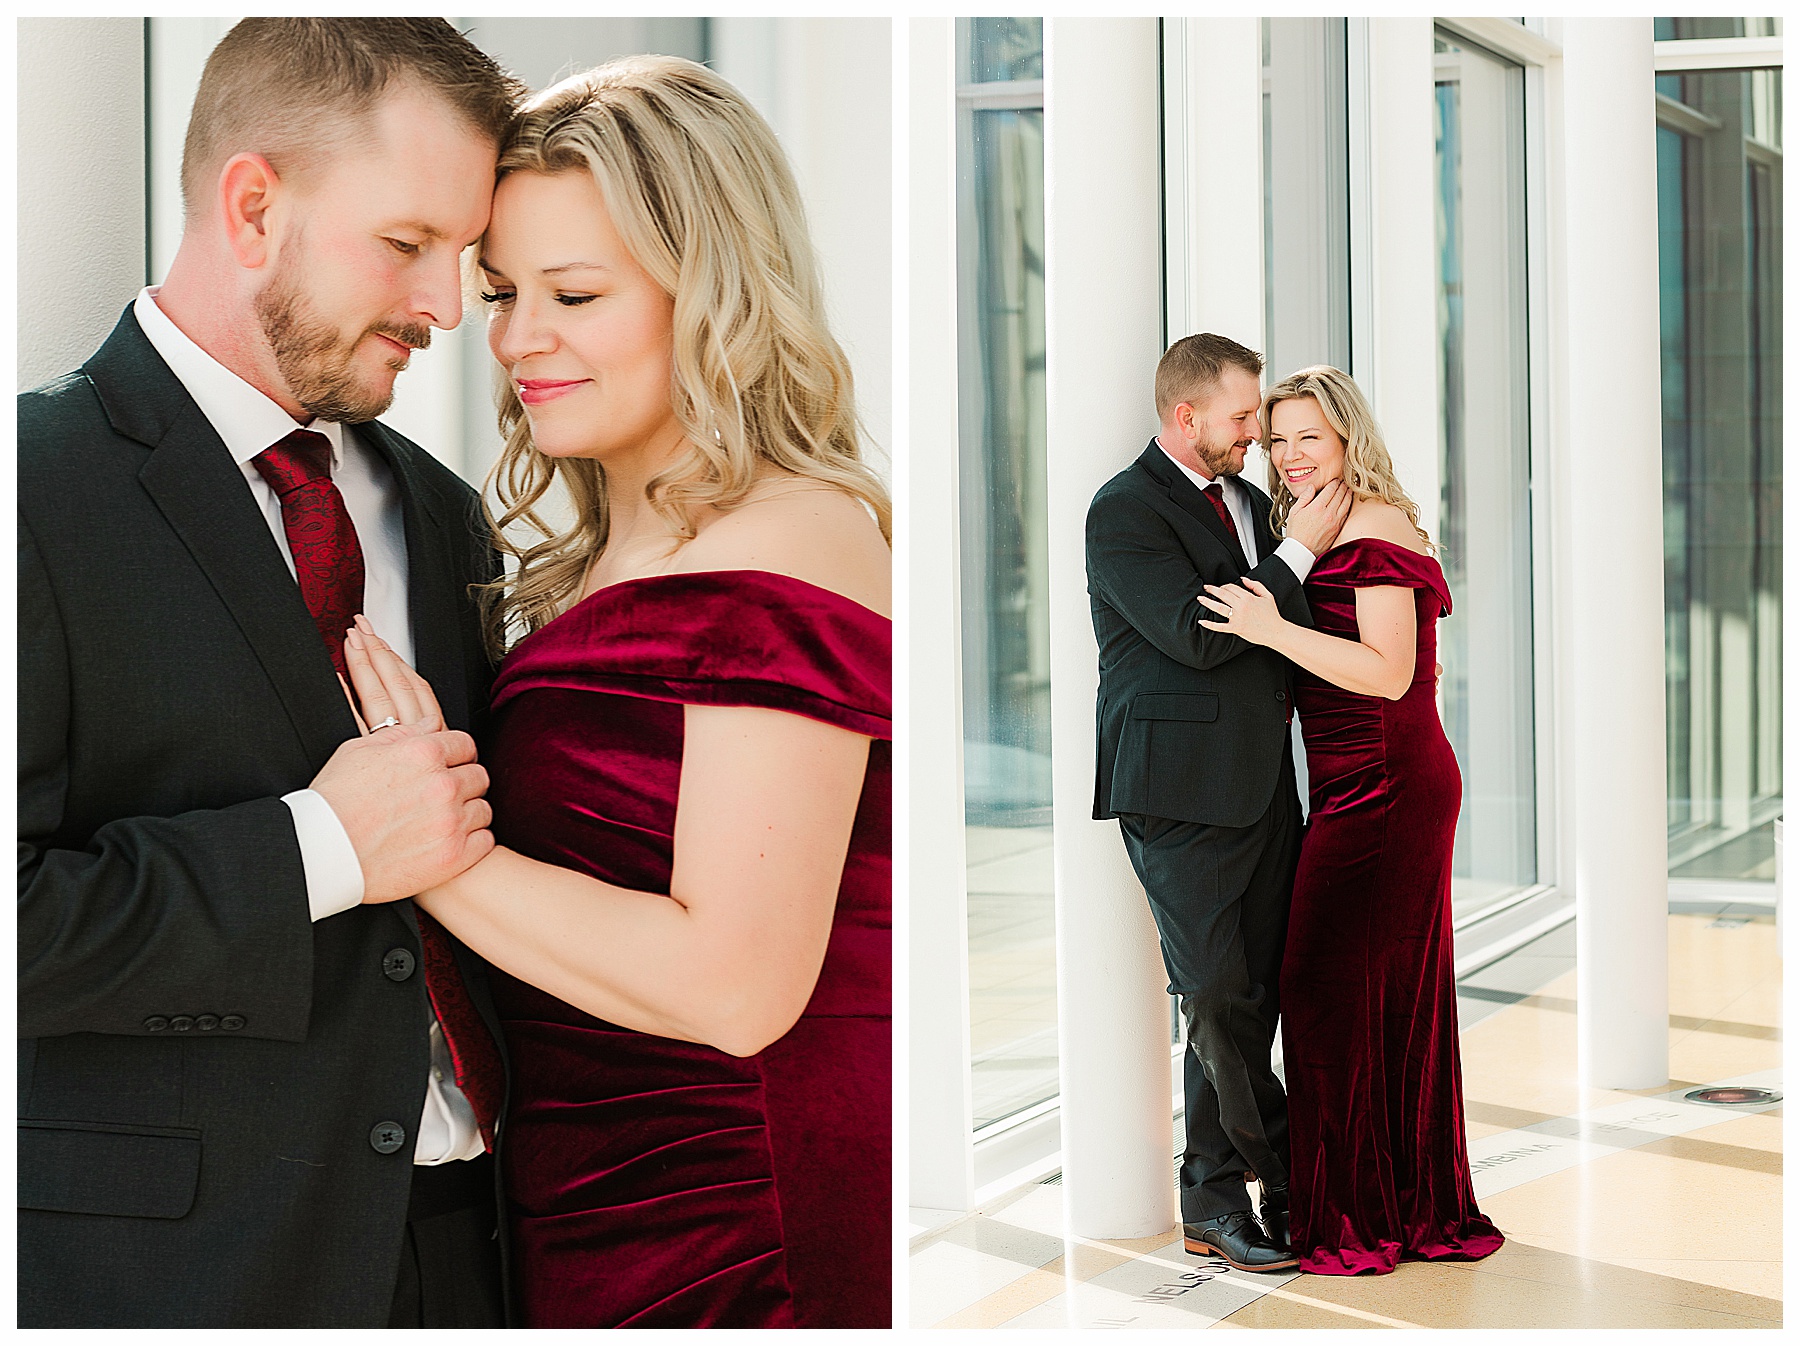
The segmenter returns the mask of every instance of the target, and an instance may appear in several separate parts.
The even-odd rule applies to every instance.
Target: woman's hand
[[[346,632],[345,657],[354,691],[350,702],[360,730],[366,735],[373,732],[369,726],[382,726],[390,720],[405,725],[423,723],[433,731],[443,730],[445,721],[430,685],[386,644],[363,615],[357,614],[355,626]]]
[[[1202,620],[1202,624],[1213,629],[1237,635],[1252,643],[1266,646],[1273,644],[1284,621],[1270,592],[1260,581],[1246,576],[1244,584],[1206,585],[1197,600],[1202,606],[1226,619],[1220,622]]]

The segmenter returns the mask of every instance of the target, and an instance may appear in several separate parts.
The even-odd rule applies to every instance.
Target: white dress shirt
[[[1254,568],[1259,562],[1256,546],[1251,497],[1247,488],[1233,476],[1221,476],[1218,480],[1223,498],[1237,529],[1239,540],[1250,567]],[[1316,560],[1313,553],[1296,539],[1288,538],[1279,543],[1273,555],[1284,562],[1303,584]],[[1216,479],[1206,477],[1175,458],[1157,437],[1158,446],[1175,466],[1203,493]],[[1210,618],[1213,614],[1205,613],[1202,618]]]
[[[155,302],[157,287],[146,287],[138,296],[132,311],[144,334],[205,415],[240,469],[291,572],[295,571],[277,496],[251,460],[298,428],[322,434],[331,445],[331,476],[345,501],[363,553],[365,573],[364,612],[381,636],[410,664],[415,656],[407,598],[408,570],[401,499],[385,462],[359,443],[346,425],[319,421],[302,425],[265,395],[212,358],[175,325]],[[302,859],[311,919],[317,921],[362,904],[365,877],[343,825],[323,796],[307,788],[282,797],[292,814]],[[431,1164],[475,1157],[485,1150],[471,1107],[454,1082],[453,1066],[440,1028],[434,1018],[430,1030],[432,1069],[415,1148],[414,1163]]]

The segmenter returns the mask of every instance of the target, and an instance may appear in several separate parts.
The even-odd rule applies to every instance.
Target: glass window
[[[1663,426],[1669,857],[1672,878],[1767,880],[1774,878],[1773,820],[1781,811],[1781,72],[1733,69],[1657,77],[1657,118]]]
[[[1723,17],[1677,18],[1660,17],[1654,19],[1654,37],[1657,41],[1778,36],[1782,33],[1782,20],[1778,17]]]
[[[1351,368],[1350,335],[1348,135],[1345,20],[1284,18],[1262,20],[1264,173],[1265,353],[1269,383],[1308,365],[1326,363],[1347,371]]]
[[[1044,172],[1041,18],[958,20],[963,77],[958,110],[960,496],[964,733],[974,1125],[980,1128],[1051,1098],[1058,1092],[1049,701],[1048,552],[1045,443]]]
[[[1537,878],[1529,466],[1523,72],[1520,67],[1440,32],[1435,47],[1440,437],[1439,556],[1454,599],[1455,612],[1439,625],[1444,725],[1463,771],[1464,791],[1453,868],[1453,906],[1458,919]]]

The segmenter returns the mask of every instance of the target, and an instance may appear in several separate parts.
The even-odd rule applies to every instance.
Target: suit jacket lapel
[[[1263,560],[1271,556],[1281,540],[1274,535],[1269,519],[1271,502],[1267,494],[1239,478],[1240,482],[1249,495],[1255,540],[1258,557]]]
[[[1226,550],[1240,574],[1249,569],[1248,560],[1241,546],[1213,507],[1186,475],[1180,471],[1157,442],[1153,439],[1137,463],[1162,485],[1172,500],[1209,530]]]
[[[376,421],[355,426],[355,433],[384,459],[395,479],[402,502],[408,566],[409,608],[417,670],[431,684],[451,728],[470,729],[474,707],[470,705],[462,648],[463,623],[467,620],[467,596],[459,592],[459,573],[448,548],[453,529],[467,527],[457,511],[443,500],[419,470],[415,449]]]
[[[219,436],[148,342],[128,310],[110,338],[84,367],[116,431],[153,449],[138,477],[143,487],[202,570],[256,654],[285,709],[315,771],[356,728],[326,652],[294,580],[244,478]]]

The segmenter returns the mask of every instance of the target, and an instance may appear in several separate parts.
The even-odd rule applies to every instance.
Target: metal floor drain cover
[[[1761,1088],[1743,1087],[1710,1087],[1690,1091],[1684,1097],[1689,1101],[1707,1104],[1732,1106],[1753,1105],[1766,1105],[1782,1101],[1782,1095],[1778,1092]]]

